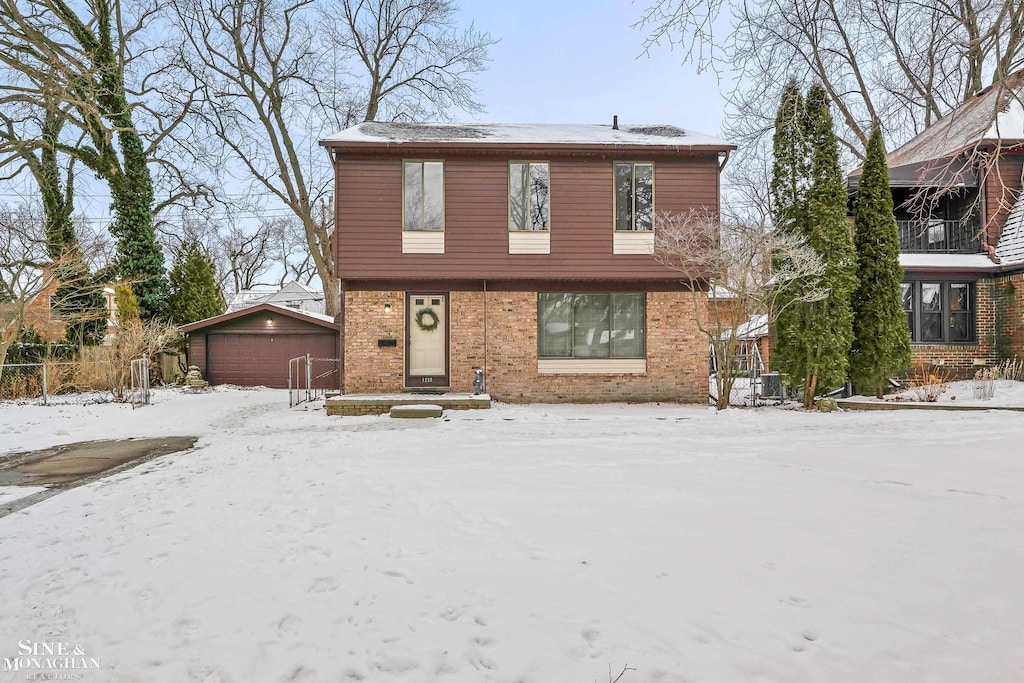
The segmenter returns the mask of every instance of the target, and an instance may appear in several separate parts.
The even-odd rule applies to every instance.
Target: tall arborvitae
[[[773,141],[773,165],[770,185],[773,229],[806,237],[806,199],[809,153],[805,122],[805,103],[796,82],[791,80],[784,89],[776,117]],[[805,355],[799,341],[803,317],[796,302],[800,293],[796,286],[778,295],[774,303],[777,308],[772,355],[772,365],[789,377],[790,382],[803,384],[803,376],[799,360]],[[775,264],[777,269],[784,264]]]
[[[854,214],[854,236],[858,267],[858,286],[853,297],[854,325],[854,342],[851,357],[851,377],[861,391],[874,391],[880,399],[886,381],[894,373],[909,367],[911,360],[910,336],[901,300],[902,269],[899,264],[899,241],[883,141],[880,129],[876,125],[870,138],[855,201]]]
[[[809,148],[804,128],[804,100],[795,81],[791,80],[785,87],[775,121],[775,132],[773,138],[773,165],[770,189],[773,226],[777,230],[800,231],[803,221],[807,183]]]
[[[216,282],[214,265],[196,244],[190,244],[183,247],[176,256],[170,275],[171,294],[168,305],[172,321],[176,324],[180,325],[220,315],[225,309],[224,298]]]
[[[810,407],[816,394],[825,389],[842,385],[846,381],[852,336],[852,312],[850,299],[856,284],[856,259],[846,215],[846,194],[838,159],[838,144],[834,132],[826,91],[818,84],[809,90],[800,119],[800,133],[807,155],[802,179],[794,172],[794,209],[779,206],[774,211],[781,228],[805,236],[827,266],[820,285],[830,290],[827,298],[814,302],[794,302],[792,298],[782,301],[783,309],[776,324],[777,342],[773,357],[776,366],[796,383],[803,384],[804,406]],[[772,184],[773,198],[779,195],[778,169],[801,169],[793,163],[776,159],[776,175]]]
[[[807,195],[807,220],[811,245],[822,257],[826,265],[823,284],[830,290],[829,297],[810,304],[811,314],[807,328],[807,353],[804,402],[809,408],[817,391],[843,385],[848,379],[849,358],[853,337],[853,317],[851,299],[856,286],[856,255],[847,218],[847,195],[838,156],[838,142],[834,132],[827,91],[816,83],[808,92],[806,109],[808,137],[811,145],[810,184]]]

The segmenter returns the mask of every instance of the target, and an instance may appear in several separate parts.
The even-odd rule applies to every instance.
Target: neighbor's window
[[[514,231],[544,231],[549,229],[549,207],[550,181],[549,164],[545,162],[511,162],[509,166],[509,230]]]
[[[912,341],[920,343],[963,343],[976,341],[976,327],[974,307],[974,282],[933,281],[912,281],[901,283],[903,306],[911,333]]]
[[[645,293],[603,293],[587,294],[565,293],[540,293],[538,297],[539,358],[643,358],[645,354]]]
[[[614,162],[614,182],[615,192],[614,199],[615,229],[627,231],[649,231],[653,229],[653,214],[654,208],[653,163]]]
[[[440,161],[404,161],[403,168],[404,217],[403,229],[407,231],[442,231],[444,226],[444,164]]]

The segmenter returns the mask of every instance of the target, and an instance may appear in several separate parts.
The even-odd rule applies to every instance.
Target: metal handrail
[[[904,253],[927,253],[970,254],[983,253],[982,242],[980,236],[980,226],[974,221],[966,223],[958,220],[930,219],[917,219],[913,220],[896,220],[900,244],[900,251]]]

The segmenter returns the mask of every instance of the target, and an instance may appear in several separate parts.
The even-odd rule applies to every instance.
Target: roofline
[[[512,151],[552,150],[568,152],[597,154],[610,151],[678,153],[691,152],[725,152],[737,150],[737,146],[732,144],[706,144],[684,145],[650,144],[582,143],[526,142],[507,143],[497,142],[488,143],[443,141],[398,141],[362,142],[321,139],[318,143],[325,148],[335,152],[351,151],[356,152],[389,150],[397,152],[442,149],[471,153],[490,154]]]
[[[259,312],[269,312],[281,314],[289,317],[318,325],[335,331],[339,330],[338,324],[313,317],[305,312],[269,303],[265,303],[223,314],[177,327],[178,331],[184,334],[247,316]]]
[[[999,277],[1024,272],[1024,262],[1015,262],[1006,264],[994,263],[990,266],[961,266],[939,265],[922,265],[902,266],[904,273],[910,275],[916,274],[927,275],[968,276],[982,276]]]

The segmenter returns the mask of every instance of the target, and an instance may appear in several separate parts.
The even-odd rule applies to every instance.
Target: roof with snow
[[[954,156],[985,141],[1008,143],[1024,143],[1024,69],[1010,75],[1003,83],[993,84],[947,114],[937,122],[899,148],[887,155],[888,166],[892,168]]]
[[[1009,213],[998,243],[995,252],[996,257],[1004,267],[1009,265],[1024,264],[1024,192],[1021,192]]]
[[[993,84],[945,115],[937,122],[895,150],[887,154],[891,187],[954,186],[977,187],[980,179],[976,171],[963,154],[979,146],[1000,144],[1003,148],[1024,146],[1024,68],[1008,76],[1005,82]],[[848,187],[854,190],[862,172],[859,167],[849,174]]]
[[[734,145],[714,137],[668,125],[642,125],[613,127],[609,125],[557,124],[464,124],[430,123],[364,122],[323,139],[320,143],[328,147],[343,144],[403,144],[508,145],[637,146],[726,150],[736,149]]]
[[[285,284],[279,290],[273,291],[243,290],[236,293],[227,304],[227,312],[234,312],[264,303],[272,303],[303,311],[322,314],[325,310],[324,301],[324,294],[298,282],[294,281]]]
[[[234,311],[229,311],[220,315],[180,326],[178,330],[183,333],[188,333],[247,316],[263,312],[273,312],[333,329],[337,329],[337,325],[332,316],[306,311],[271,303],[260,303],[254,306]]]
[[[722,339],[730,339],[735,332],[738,340],[754,340],[768,335],[769,329],[768,316],[764,314],[751,314],[746,321],[738,325],[733,329],[725,331],[721,336]]]

